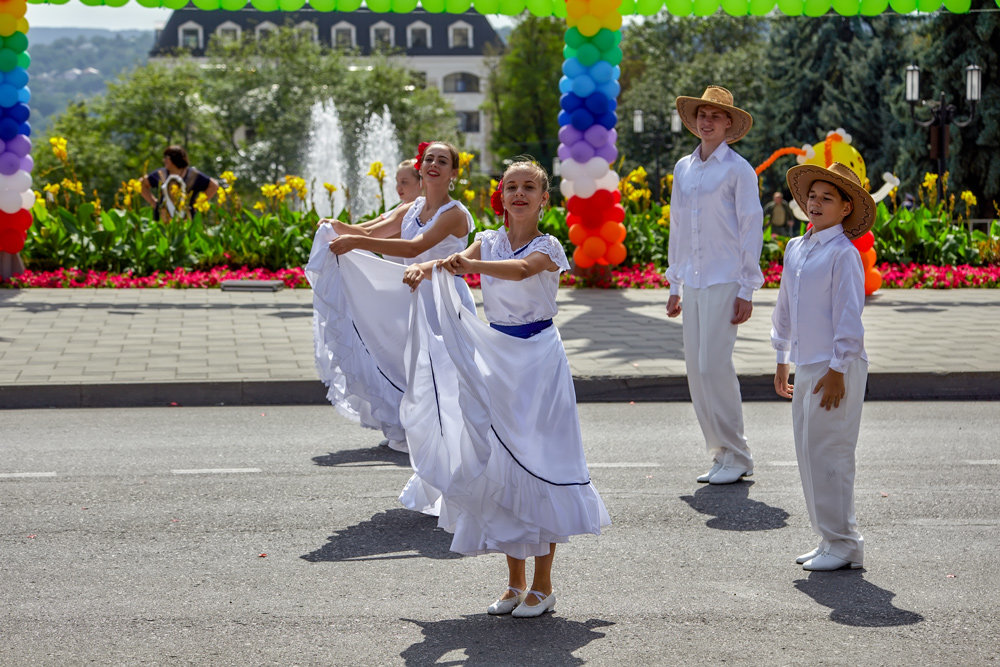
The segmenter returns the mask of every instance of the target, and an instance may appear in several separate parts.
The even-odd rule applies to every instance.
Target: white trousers
[[[796,366],[792,407],[794,436],[798,464],[807,508],[813,530],[822,540],[821,547],[838,557],[858,563],[863,563],[863,539],[857,528],[854,500],[855,454],[868,371],[867,361],[859,358],[849,365],[844,377],[845,395],[839,406],[828,411],[820,406],[822,392],[813,395],[814,386],[828,371],[828,361]]]
[[[727,283],[698,289],[685,287],[683,295],[683,340],[689,390],[696,415],[706,441],[707,451],[715,461],[727,465],[743,465],[752,470],[753,466],[752,458],[744,433],[741,391],[732,358],[738,327],[732,324],[734,302],[739,290],[739,283]]]

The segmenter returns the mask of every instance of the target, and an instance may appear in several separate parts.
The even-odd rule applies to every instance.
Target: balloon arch
[[[472,9],[481,14],[519,15],[526,10],[535,16],[556,16],[566,19],[563,76],[559,83],[561,96],[559,155],[562,161],[562,192],[567,200],[570,239],[577,247],[573,257],[578,266],[616,265],[625,259],[624,211],[620,203],[617,174],[610,167],[617,157],[616,138],[617,106],[622,18],[626,15],[654,15],[665,9],[675,16],[710,16],[720,9],[733,16],[764,15],[776,9],[787,16],[822,16],[832,11],[842,15],[878,15],[890,9],[898,13],[933,12],[945,8],[952,13],[968,13],[972,0],[421,0],[420,5],[426,12],[460,14]],[[27,0],[0,0],[0,225],[0,251],[18,253],[23,248],[35,198],[30,173],[32,169],[28,76],[29,69]],[[306,6],[303,0],[191,0],[201,10],[241,10],[249,4],[260,11],[296,11]],[[407,13],[417,8],[418,0],[366,0],[366,6],[373,12]],[[363,0],[310,0],[310,7],[318,11],[352,12],[360,8]],[[188,5],[186,0],[136,0],[142,7],[180,9]],[[124,6],[129,0],[80,0],[87,5]]]

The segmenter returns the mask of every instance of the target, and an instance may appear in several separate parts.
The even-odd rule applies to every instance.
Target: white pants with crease
[[[849,365],[844,376],[845,394],[838,407],[828,410],[820,406],[822,392],[813,394],[816,384],[828,371],[828,361],[796,366],[792,407],[796,454],[807,508],[813,530],[822,540],[821,547],[836,556],[857,563],[863,563],[863,539],[857,528],[854,500],[855,454],[868,371],[868,362],[860,358]]]
[[[715,461],[727,465],[743,465],[752,471],[753,465],[752,458],[744,433],[741,391],[732,358],[738,327],[731,323],[734,312],[734,303],[739,290],[739,283],[726,283],[702,288],[683,288],[683,338],[688,384],[694,409],[706,442],[707,450]]]

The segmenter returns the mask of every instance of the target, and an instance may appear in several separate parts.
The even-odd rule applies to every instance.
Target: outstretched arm
[[[443,213],[438,221],[428,229],[413,239],[392,239],[376,238],[380,225],[368,230],[369,236],[362,232],[349,236],[343,236],[336,239],[330,244],[331,251],[339,255],[354,249],[362,249],[377,253],[406,258],[415,257],[435,246],[450,235],[464,238],[468,233],[468,220],[460,210],[452,209]]]
[[[560,268],[548,255],[542,252],[536,251],[521,259],[500,260],[488,261],[466,257],[464,253],[455,254],[440,262],[440,266],[455,275],[463,275],[469,273],[478,273],[505,280],[520,281],[544,271],[556,271]]]

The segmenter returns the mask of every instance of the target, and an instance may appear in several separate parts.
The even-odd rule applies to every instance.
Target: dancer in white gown
[[[433,283],[433,300],[442,333],[436,336],[427,320],[427,308],[413,307],[406,361],[408,386],[399,411],[409,439],[411,461],[415,472],[399,499],[410,509],[439,511],[439,526],[454,534],[451,550],[470,555],[497,552],[507,554],[508,588],[489,608],[488,613],[538,616],[554,607],[551,574],[555,545],[577,534],[598,534],[611,520],[590,478],[584,455],[572,376],[558,330],[552,325],[560,273],[570,268],[559,241],[538,231],[538,220],[548,197],[548,177],[538,164],[524,160],[510,165],[498,187],[510,228],[480,232],[471,247],[442,261],[409,266],[403,278],[414,289]],[[451,274],[481,273],[486,324],[462,309]],[[524,559],[535,557],[534,577],[528,592]],[[429,299],[420,289],[417,300]]]
[[[399,421],[399,403],[405,388],[403,352],[407,337],[410,294],[401,281],[404,267],[371,254],[377,252],[402,258],[404,263],[442,258],[465,248],[473,226],[472,218],[462,204],[448,197],[449,185],[457,177],[458,153],[450,144],[436,142],[425,146],[420,161],[426,196],[393,209],[381,222],[365,227],[325,220],[317,231],[306,272],[314,291],[314,337],[317,369],[321,380],[330,388],[327,397],[340,413],[370,428],[382,430],[391,448],[406,452],[406,435]],[[471,293],[461,277],[456,287],[466,308],[475,311]]]

